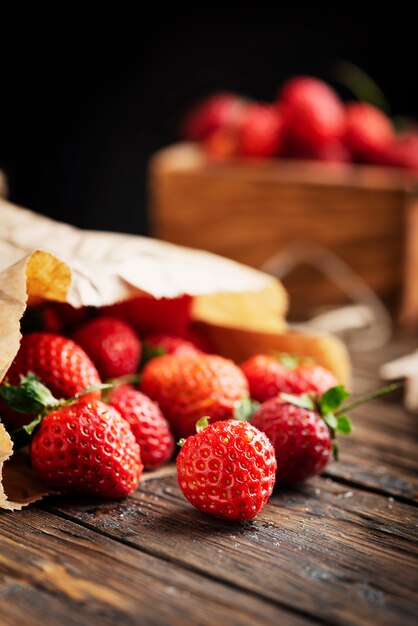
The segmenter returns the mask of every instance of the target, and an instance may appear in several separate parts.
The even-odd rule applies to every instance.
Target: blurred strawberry
[[[43,331],[61,335],[63,331],[63,324],[56,311],[51,304],[44,305],[28,307],[25,312],[21,320],[20,327],[22,334],[27,334],[32,332]]]
[[[212,95],[203,100],[190,110],[185,119],[183,126],[183,134],[186,139],[193,141],[201,141],[215,131],[221,128],[234,128],[240,125],[242,117],[246,107],[246,103],[236,95],[226,92],[220,92]]]
[[[238,136],[236,131],[226,128],[219,128],[208,135],[203,142],[203,148],[208,155],[214,159],[218,159],[220,160],[229,158],[237,155],[238,151]]]
[[[197,326],[192,323],[188,327],[185,332],[182,333],[182,337],[193,343],[200,351],[210,354],[215,352],[215,348],[212,343],[205,334],[203,334],[202,330]]]
[[[243,156],[254,157],[271,157],[279,154],[283,144],[283,121],[281,113],[274,107],[269,105],[256,103],[248,106],[243,121],[242,125],[238,132],[239,140],[238,153]]]
[[[287,141],[293,151],[297,153],[298,149],[303,150],[309,149],[318,151],[323,146],[337,142],[343,137],[345,128],[345,112],[342,104],[334,90],[324,82],[315,78],[304,76],[299,76],[287,81],[281,90],[278,104],[283,113],[285,130]]]
[[[157,356],[161,356],[164,354],[171,354],[182,355],[186,354],[191,355],[197,354],[202,351],[190,341],[177,335],[164,334],[159,334],[145,336],[143,344],[145,359],[146,362]]]
[[[83,325],[74,333],[73,338],[76,343],[82,347],[94,363],[101,377],[105,380],[135,373],[138,368],[141,355],[141,343],[132,327],[124,321],[114,317],[100,317],[92,320]]]
[[[351,161],[351,155],[349,151],[342,141],[337,141],[332,143],[326,144],[314,149],[310,148],[303,148],[299,147],[293,148],[289,146],[286,152],[288,157],[307,160],[317,160],[330,163],[347,163]]]
[[[159,299],[142,296],[106,307],[102,307],[99,312],[100,315],[116,317],[120,318],[131,324],[140,335],[146,335],[158,333],[172,333],[181,335],[185,332],[190,319],[191,313],[192,297],[188,295],[184,295],[176,298],[163,298]]]
[[[394,142],[394,130],[390,119],[381,111],[375,107],[369,104],[361,102],[348,104],[346,108],[346,121],[345,144],[352,153],[355,158],[361,161],[369,163],[378,163],[382,156]]]
[[[90,307],[83,307],[77,308],[67,303],[56,302],[52,302],[45,307],[50,318],[54,317],[58,319],[62,331],[66,334],[71,334],[75,327],[80,325],[88,319],[91,309]],[[50,330],[50,332],[58,332],[49,328],[45,328],[45,330]]]
[[[398,136],[395,140],[384,146],[375,156],[374,162],[380,165],[384,165],[394,167],[400,167],[418,172],[418,134],[415,130]]]

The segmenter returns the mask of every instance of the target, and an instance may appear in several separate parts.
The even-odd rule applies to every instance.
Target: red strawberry
[[[390,119],[381,111],[375,107],[369,104],[361,102],[362,103],[350,103],[346,108],[346,122],[345,143],[356,159],[365,162],[374,163],[379,160],[379,155],[389,146],[393,144],[394,138],[394,130]]]
[[[103,380],[135,373],[138,368],[141,355],[141,343],[132,327],[122,320],[110,317],[101,317],[88,322],[76,331],[73,337],[76,342],[81,346],[94,362]]]
[[[280,93],[279,106],[283,113],[286,137],[294,151],[298,149],[304,150],[309,149],[316,151],[327,144],[332,144],[338,141],[343,137],[345,128],[345,113],[344,108],[337,95],[331,87],[319,79],[304,76],[300,76],[289,80],[285,83]]]
[[[185,497],[195,507],[205,513],[228,520],[242,520],[254,518],[264,506],[272,492],[275,480],[276,462],[273,448],[265,435],[248,423],[235,420],[228,420],[210,425],[185,441],[177,458],[178,483]]]
[[[239,140],[238,153],[243,156],[254,157],[269,157],[277,155],[281,152],[283,141],[283,122],[281,114],[275,107],[264,104],[252,104],[247,108],[242,125],[239,130],[238,134]]]
[[[164,298],[158,299],[150,297],[139,297],[126,301],[102,308],[99,313],[106,316],[113,316],[124,320],[133,326],[140,335],[145,335],[157,333],[167,333],[182,334],[185,330],[190,320],[191,314],[192,297],[188,295],[184,295],[176,298]]]
[[[418,132],[409,132],[396,137],[393,141],[381,148],[379,152],[374,155],[374,163],[394,167],[401,167],[413,171],[418,172]]]
[[[91,394],[86,394],[79,398],[75,397],[65,400],[56,399],[47,388],[32,374],[22,376],[19,386],[13,386],[7,383],[0,387],[0,396],[13,410],[38,415],[30,424],[11,433],[15,447],[20,447],[29,443],[31,464],[43,481],[52,488],[90,494],[108,498],[120,498],[126,496],[137,487],[143,467],[141,462],[140,449],[127,421],[113,408],[96,399],[91,399]]]
[[[64,326],[58,314],[51,304],[27,307],[20,323],[21,333],[25,334],[38,331],[42,331],[57,334],[62,334]]]
[[[39,332],[23,336],[19,351],[6,375],[6,380],[13,385],[19,384],[20,376],[31,372],[37,375],[42,382],[47,386],[56,398],[70,398],[87,388],[101,383],[100,377],[94,365],[82,348],[68,338],[53,334]],[[10,426],[16,427],[30,420],[28,416],[20,415],[7,409],[2,409],[2,415]],[[100,398],[100,393],[96,391],[89,394],[89,398]]]
[[[248,398],[248,384],[242,372],[233,362],[216,355],[202,354],[192,355],[165,355],[151,361],[143,368],[141,384],[141,391],[158,403],[164,415],[170,423],[176,436],[183,437],[194,433],[196,420],[206,415],[213,421],[228,419],[234,416],[234,411],[240,404],[243,398]]]
[[[209,134],[203,141],[203,147],[205,152],[213,159],[222,160],[230,158],[238,154],[238,135],[236,131],[228,128],[218,128],[218,129]]]
[[[322,396],[305,394],[297,395],[282,394],[267,401],[255,412],[251,419],[251,423],[265,433],[274,446],[277,462],[277,482],[284,484],[300,482],[321,472],[330,460],[333,450],[336,457],[337,447],[332,441],[337,433],[348,434],[351,430],[351,423],[344,413],[372,398],[379,396],[394,390],[395,386],[390,386],[343,407],[340,406],[349,395],[343,386],[337,386],[327,390]]]
[[[331,435],[328,427],[320,415],[314,411],[305,409],[285,401],[280,397],[274,397],[264,403],[256,412],[251,419],[251,423],[266,434],[274,447],[277,461],[277,480],[279,484],[298,482],[320,473],[330,460],[332,453],[332,444]]]
[[[30,444],[30,456],[32,465],[44,482],[54,489],[85,493],[107,498],[122,498],[138,487],[143,467],[141,462],[140,449],[128,424],[115,409],[97,400],[87,401],[83,400],[56,410],[44,417]]]
[[[201,350],[193,343],[177,335],[163,334],[157,334],[153,335],[150,335],[144,338],[144,351],[149,352],[151,356],[161,356],[164,354],[188,355],[201,353]]]
[[[243,363],[241,367],[248,381],[251,397],[259,402],[263,402],[282,392],[297,394],[310,392],[317,393],[322,393],[331,387],[335,386],[337,382],[333,374],[319,365],[286,355],[255,355]]]
[[[208,337],[197,327],[194,327],[192,323],[188,327],[185,332],[182,333],[182,337],[194,344],[201,352],[212,353],[216,352],[214,346]]]
[[[118,410],[121,415],[129,424],[137,442],[140,446],[142,462],[146,468],[153,469],[166,462],[172,457],[174,449],[174,439],[167,421],[156,404],[146,396],[129,385],[121,385],[109,394],[106,401]]]
[[[197,104],[188,114],[184,122],[183,129],[183,133],[185,138],[192,141],[201,141],[215,131],[221,128],[234,128],[240,125],[246,107],[246,103],[234,94],[226,92],[221,92],[212,95]]]
[[[54,302],[56,303],[51,303],[51,307],[58,316],[68,331],[72,331],[75,327],[80,325],[86,321],[89,315],[90,309],[87,307],[83,307],[77,308],[67,303],[62,303]]]
[[[322,145],[315,149],[288,146],[286,157],[308,160],[316,160],[331,163],[346,163],[351,161],[351,155],[349,151],[342,141],[335,141],[337,142]]]

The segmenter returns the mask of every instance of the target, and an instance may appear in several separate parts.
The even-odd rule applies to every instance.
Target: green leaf
[[[330,429],[334,437],[336,431],[338,427],[338,421],[336,417],[332,412],[330,412],[323,414],[322,417],[325,422]]]
[[[149,343],[145,341],[142,345],[141,365],[141,369],[151,360],[154,358],[160,357],[166,354],[166,349],[162,346],[154,345]]]
[[[236,404],[234,408],[233,415],[234,419],[241,421],[248,421],[260,406],[260,403],[252,399],[248,396],[242,396],[241,400]]]
[[[382,90],[372,78],[363,70],[354,64],[344,61],[339,61],[336,66],[335,72],[337,80],[351,91],[360,102],[368,102],[388,114],[390,113],[390,108],[387,100]]]
[[[14,448],[18,449],[28,444],[34,431],[42,421],[42,415],[38,415],[37,417],[28,424],[18,429],[16,429],[10,433],[11,438],[14,444]]]
[[[19,386],[15,386],[5,383],[0,387],[0,397],[9,407],[18,412],[28,414],[38,414],[45,410],[46,407],[52,407],[58,405],[59,401],[51,393],[48,388],[47,389],[33,373],[29,373],[25,376],[21,376],[21,381]]]
[[[186,441],[186,438],[181,438],[177,443],[177,444],[180,448],[183,447]]]
[[[352,430],[352,422],[347,416],[343,415],[342,416],[338,416],[337,421],[337,429],[336,427],[337,432],[345,435],[349,434]]]
[[[315,403],[311,396],[307,394],[295,395],[284,393],[280,393],[278,396],[287,402],[294,405],[308,410],[315,411],[316,407]]]
[[[339,459],[339,448],[337,443],[335,442],[334,441],[332,450],[333,454],[333,459],[336,461],[340,460]]]
[[[195,426],[196,428],[196,432],[199,433],[209,426],[209,418],[208,416],[204,416],[197,421]]]
[[[342,403],[350,395],[344,386],[340,385],[329,389],[320,397],[319,402],[319,406],[321,415],[331,412],[335,411]]]
[[[277,361],[287,369],[292,370],[296,369],[300,365],[304,365],[313,364],[314,360],[309,357],[305,357],[297,355],[279,352],[273,352],[274,356]]]

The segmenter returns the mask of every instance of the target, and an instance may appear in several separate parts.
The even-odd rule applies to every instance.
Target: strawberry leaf
[[[239,402],[235,405],[234,409],[233,414],[234,419],[241,421],[248,421],[260,406],[260,403],[252,399],[248,396],[242,396]]]
[[[302,357],[302,356],[287,354],[289,353],[273,352],[274,356],[276,360],[288,370],[292,370],[296,369],[300,365],[305,365],[312,364],[315,362],[309,357]]]
[[[25,376],[21,376],[21,381],[19,386],[15,386],[5,383],[0,387],[0,398],[11,408],[19,413],[30,414],[38,414],[44,411],[46,407],[52,407],[58,405],[59,401],[51,393],[48,388],[47,389],[33,373],[29,373]]]
[[[307,394],[296,395],[284,393],[280,393],[278,396],[287,402],[294,405],[308,410],[315,411],[316,407],[315,403],[311,396]]]
[[[346,416],[342,415],[337,417],[337,425],[336,430],[337,432],[345,435],[349,434],[352,430],[352,423],[350,419]]]
[[[154,358],[160,357],[166,354],[166,350],[163,346],[155,345],[151,344],[145,341],[142,345],[141,369],[151,360]]]
[[[208,416],[204,416],[197,421],[195,426],[196,428],[196,433],[199,433],[209,426],[209,418]]]
[[[37,417],[28,424],[16,429],[9,434],[14,444],[14,448],[18,449],[28,444],[34,431],[42,421],[42,415],[38,415]]]
[[[349,394],[345,387],[341,385],[328,389],[320,398],[319,401],[320,414],[324,416],[327,413],[335,411],[342,403],[345,399],[349,397]]]
[[[335,432],[337,431],[338,427],[338,421],[336,417],[332,412],[329,412],[322,415],[322,418],[325,422],[331,431],[333,437],[334,435],[335,437]]]
[[[333,454],[333,459],[336,461],[340,460],[339,459],[339,448],[337,443],[335,442],[334,441],[332,450]]]

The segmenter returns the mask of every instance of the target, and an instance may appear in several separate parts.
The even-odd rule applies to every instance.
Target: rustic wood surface
[[[277,490],[262,513],[253,521],[240,524],[226,523],[200,515],[181,496],[172,466],[148,475],[136,493],[122,502],[93,501],[80,497],[53,497],[18,513],[0,512],[0,622],[1,626],[107,624],[203,625],[372,624],[401,626],[417,623],[418,553],[417,540],[418,446],[416,437],[418,418],[403,410],[400,393],[389,399],[377,401],[354,412],[355,432],[341,444],[341,462],[331,464],[325,474],[293,490]],[[418,340],[406,339],[393,342],[388,347],[355,357],[355,391],[362,394],[378,386],[377,365],[416,347]]]

